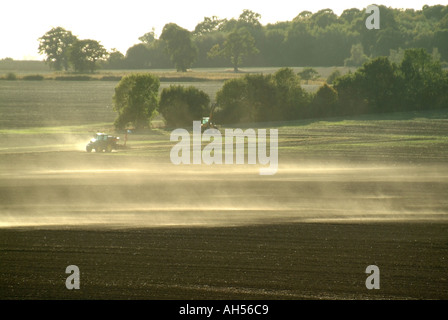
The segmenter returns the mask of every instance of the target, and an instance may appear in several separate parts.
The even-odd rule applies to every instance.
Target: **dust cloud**
[[[439,165],[391,165],[367,163],[355,163],[280,162],[277,174],[270,176],[259,176],[259,165],[174,165],[162,159],[150,160],[122,155],[113,158],[102,155],[71,151],[65,152],[23,153],[3,155],[0,176],[0,227],[59,227],[128,228],[182,226],[212,227],[301,222],[349,222],[394,221],[434,221],[447,220],[448,202],[446,195],[448,184],[448,167]],[[69,143],[72,147],[78,142],[74,139]]]

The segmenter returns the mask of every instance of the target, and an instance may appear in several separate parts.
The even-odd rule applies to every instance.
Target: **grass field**
[[[128,148],[110,153],[86,153],[84,147],[95,131],[113,131],[114,113],[110,106],[115,83],[111,81],[19,81],[0,81],[0,299],[447,299],[448,236],[448,164],[448,110],[387,114],[263,124],[247,124],[247,127],[278,129],[279,171],[273,176],[258,175],[259,165],[172,165],[168,154],[175,143],[170,141],[170,130],[162,127],[129,135]],[[81,290],[65,289],[65,267],[76,264],[81,270]],[[367,290],[365,268],[373,263],[381,269],[381,290]],[[193,83],[213,94],[219,87],[219,81]]]

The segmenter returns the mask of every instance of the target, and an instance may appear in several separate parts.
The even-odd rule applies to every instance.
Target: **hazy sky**
[[[205,17],[217,16],[221,18],[237,18],[245,8],[261,14],[261,24],[290,20],[306,9],[314,13],[321,9],[329,8],[339,15],[344,9],[353,8],[364,8],[371,4],[381,4],[395,8],[409,8],[420,9],[426,4],[431,5],[443,3],[439,0],[391,0],[387,1],[341,0],[310,0],[306,1],[296,0],[218,0],[110,0],[106,1],[92,0],[2,0],[0,7],[0,58],[10,57],[14,59],[42,59],[37,52],[39,38],[53,27],[60,26],[70,31],[80,39],[91,39],[98,40],[108,50],[115,48],[125,54],[127,49],[134,44],[139,43],[138,38],[155,27],[156,32],[159,36],[165,23],[173,22],[191,31]]]

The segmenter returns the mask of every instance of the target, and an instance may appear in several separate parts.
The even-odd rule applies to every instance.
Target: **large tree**
[[[191,67],[192,63],[196,60],[197,56],[197,49],[193,43],[191,37],[191,33],[187,30],[173,23],[169,23],[164,26],[160,39],[166,43],[166,49],[169,56],[172,62],[175,66],[178,72],[185,72]]]
[[[63,69],[67,71],[69,67],[69,59],[70,61],[69,53],[71,46],[76,42],[77,38],[70,32],[61,27],[56,27],[47,32],[41,37],[38,39],[39,43],[38,52],[45,55],[46,57],[45,61],[49,64],[50,68],[58,71]]]
[[[96,62],[101,59],[106,58],[107,52],[105,48],[96,40],[86,39],[88,40],[81,40],[75,41],[70,51],[70,60],[73,65],[74,69],[78,72],[82,72],[89,71],[93,73],[97,66]]]
[[[255,39],[246,28],[240,28],[228,34],[225,41],[221,46],[218,44],[212,47],[209,53],[209,57],[216,57],[223,56],[230,60],[235,72],[239,72],[239,67],[245,58],[251,55],[259,53],[259,50],[255,46]]]
[[[113,102],[114,110],[119,114],[115,122],[115,127],[118,129],[124,129],[129,123],[137,129],[141,129],[148,125],[149,121],[157,107],[158,103],[158,92],[160,84],[158,77],[150,74],[131,74],[122,78],[115,89],[115,93],[113,97]]]
[[[182,86],[172,85],[168,88],[164,88],[162,91],[160,96],[159,111],[165,119],[167,125],[173,127],[185,126],[192,125],[193,120],[201,120],[202,117],[209,114],[209,108],[210,98],[206,93],[192,86],[186,88]]]

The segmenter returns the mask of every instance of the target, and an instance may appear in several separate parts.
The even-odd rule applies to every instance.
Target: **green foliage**
[[[70,60],[74,67],[75,71],[80,72],[90,71],[92,74],[98,66],[97,61],[105,58],[107,53],[105,49],[99,42],[95,40],[88,39],[86,40],[78,40],[74,42],[70,50]]]
[[[340,103],[340,111],[343,114],[360,114],[368,112],[386,112],[397,111],[400,102],[397,94],[401,91],[400,84],[397,75],[396,65],[392,64],[386,57],[380,57],[367,62],[353,74],[347,75],[337,79],[334,86],[339,95]]]
[[[53,28],[38,39],[39,43],[38,52],[45,55],[46,59],[45,61],[49,64],[51,68],[58,71],[63,69],[67,71],[69,67],[70,54],[69,56],[70,49],[77,39],[70,31],[68,31],[61,27],[56,27],[58,28]]]
[[[300,77],[294,73],[294,71],[290,68],[282,68],[272,75],[272,81],[276,90],[276,106],[279,110],[280,114],[279,118],[284,120],[297,119],[305,116],[305,109],[310,100],[310,96],[303,89],[300,84]]]
[[[160,82],[158,78],[150,74],[131,74],[122,78],[115,88],[115,93],[113,97],[113,104],[114,110],[119,114],[115,122],[115,127],[118,129],[122,129],[131,124],[137,129],[143,128],[149,124],[149,121],[154,112],[157,108],[158,100],[158,93]]]
[[[23,80],[36,81],[40,81],[44,80],[44,76],[40,75],[27,75],[22,78]]]
[[[360,66],[365,63],[368,59],[368,57],[364,54],[364,50],[362,45],[363,44],[359,43],[354,45],[353,44],[350,52],[351,54],[350,58],[345,59],[344,61],[344,65],[347,66]]]
[[[218,57],[222,56],[230,60],[230,62],[234,68],[234,72],[238,72],[239,67],[245,58],[251,55],[259,53],[259,50],[255,46],[255,39],[246,28],[242,28],[232,31],[234,32],[229,33],[221,47],[219,44],[212,47],[209,53],[209,57]]]
[[[435,61],[432,56],[423,49],[410,49],[405,51],[403,60],[400,66],[400,71],[404,83],[405,97],[405,103],[412,106],[416,109],[424,109],[430,104],[433,108],[442,107],[447,101],[448,92],[447,87],[447,73],[442,71],[439,61]]]
[[[191,67],[192,63],[196,60],[197,56],[197,49],[192,40],[190,32],[188,30],[184,29],[173,23],[168,23],[170,24],[165,25],[160,38],[165,42],[166,46],[166,50],[172,62],[175,66],[178,72],[185,72]]]
[[[12,81],[17,80],[17,75],[14,73],[10,72],[6,75],[5,79],[8,80]]]
[[[60,81],[88,81],[93,80],[92,77],[84,75],[68,75],[66,76],[58,76],[54,78],[55,80]]]
[[[283,68],[271,75],[247,75],[241,78],[227,80],[221,90],[217,92],[216,99],[219,107],[219,111],[216,116],[216,121],[223,123],[241,123],[275,121],[298,119],[309,102],[308,94],[300,87],[300,79],[290,68]]]
[[[392,49],[390,50],[389,59],[392,63],[398,64],[402,64],[401,63],[404,57],[404,50],[401,48],[400,48],[396,50]]]
[[[103,68],[116,69],[120,69],[125,67],[125,57],[122,53],[115,49],[112,49],[108,56],[107,60],[103,62],[102,66]]]
[[[297,74],[299,75],[301,79],[308,81],[307,82],[307,84],[309,80],[313,80],[317,78],[318,78],[319,74],[315,69],[310,67],[307,67]]]
[[[126,61],[125,63],[127,68],[132,69],[142,69],[146,68],[150,66],[150,53],[149,49],[146,44],[141,43],[133,46],[128,49],[126,53]]]
[[[204,18],[191,34],[174,24],[166,24],[167,33],[157,40],[153,30],[139,38],[147,49],[145,54],[127,54],[122,68],[168,68],[174,63],[177,69],[183,71],[191,67],[224,67],[229,62],[237,69],[243,62],[245,66],[267,67],[278,66],[344,66],[360,66],[370,58],[390,55],[392,50],[415,48],[423,48],[430,51],[437,47],[441,62],[448,61],[448,6],[426,6],[421,10],[401,10],[380,5],[381,26],[380,30],[368,30],[364,24],[368,15],[365,9],[361,10],[354,8],[345,10],[339,17],[331,9],[324,9],[314,13],[307,11],[301,12],[291,21],[280,22],[263,26],[260,22],[260,14],[245,9],[238,18],[222,19],[215,16]],[[253,39],[248,38],[247,47],[256,47],[258,54],[252,55],[240,54],[231,47],[239,42],[228,37],[241,28],[245,29]],[[225,39],[229,40],[224,48]],[[238,38],[234,33],[232,37]]]
[[[192,86],[188,87],[185,87],[177,85],[172,85],[168,88],[164,88],[162,91],[160,96],[159,111],[163,116],[168,126],[172,127],[191,126],[194,120],[201,120],[203,116],[207,116],[209,113],[210,98],[206,93]]]
[[[155,40],[156,42],[155,28],[151,28],[153,29],[151,31],[144,34],[143,36],[139,37],[139,40],[143,43],[147,45],[151,45]]]
[[[219,30],[222,26],[227,20],[225,19],[220,19],[219,20],[217,16],[212,16],[211,18],[209,17],[204,17],[204,20],[196,26],[194,31],[192,33],[196,36],[202,36]]]
[[[342,76],[341,72],[337,69],[335,69],[328,77],[326,81],[330,85],[334,83],[335,79],[336,79]]]
[[[310,110],[307,116],[312,118],[325,117],[329,117],[337,115],[337,109],[338,94],[336,90],[325,83],[316,93],[313,98],[311,105]]]
[[[338,114],[354,114],[401,111],[432,109],[446,107],[448,100],[448,77],[447,72],[442,70],[438,61],[434,61],[431,55],[423,49],[406,49],[403,55],[403,59],[400,65],[391,62],[385,57],[380,57],[367,62],[353,74],[348,74],[335,80],[334,87],[339,94],[338,109]]]

